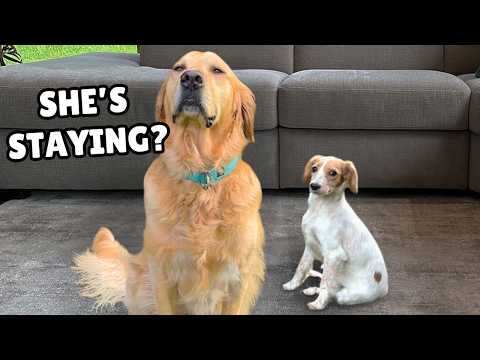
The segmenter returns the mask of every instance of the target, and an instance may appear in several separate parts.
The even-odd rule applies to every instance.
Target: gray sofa
[[[8,66],[0,69],[0,189],[141,189],[143,176],[154,155],[135,155],[100,158],[62,159],[13,163],[6,159],[6,136],[14,129],[50,129],[154,122],[154,97],[173,62],[186,52],[193,49],[216,51],[234,69],[240,79],[252,89],[257,98],[256,143],[248,147],[245,157],[255,169],[265,189],[304,187],[301,176],[305,161],[314,153],[332,154],[353,160],[359,169],[361,187],[405,188],[471,189],[480,192],[480,80],[472,75],[480,63],[480,45],[393,45],[389,46],[335,45],[141,45],[138,54],[94,53],[35,63]],[[111,115],[102,107],[100,117],[42,120],[37,117],[37,96],[40,89],[95,85],[112,85],[117,83],[126,84],[131,105],[127,113],[120,116]]]

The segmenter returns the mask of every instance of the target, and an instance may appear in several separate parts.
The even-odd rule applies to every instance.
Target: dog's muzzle
[[[182,75],[180,81],[181,89],[180,100],[173,118],[174,122],[179,115],[183,114],[187,116],[200,116],[204,118],[206,127],[209,128],[215,123],[216,116],[208,115],[202,103],[202,93],[204,85],[203,79],[200,73],[196,71],[185,71]]]

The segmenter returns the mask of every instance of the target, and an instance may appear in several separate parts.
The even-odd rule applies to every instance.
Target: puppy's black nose
[[[203,79],[200,73],[199,72],[190,70],[183,73],[181,77],[181,84],[184,89],[187,89],[192,91],[201,88],[203,85]]]
[[[320,189],[322,187],[319,184],[315,183],[311,183],[310,186],[311,189],[315,191]]]

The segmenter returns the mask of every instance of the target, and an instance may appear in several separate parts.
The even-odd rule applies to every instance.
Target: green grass
[[[137,53],[137,45],[16,45],[17,49],[21,55],[24,63],[70,56],[91,52],[118,52]]]

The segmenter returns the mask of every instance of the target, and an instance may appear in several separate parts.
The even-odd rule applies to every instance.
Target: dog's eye
[[[329,175],[333,177],[337,176],[337,172],[335,170],[331,170],[329,173]]]
[[[312,168],[312,172],[315,172],[319,169],[318,168],[317,166],[313,166]]]
[[[224,72],[224,71],[216,67],[215,66],[212,70],[214,73],[219,74],[223,74]]]
[[[183,65],[179,65],[174,67],[174,71],[180,72],[181,71],[185,70],[185,67]]]

